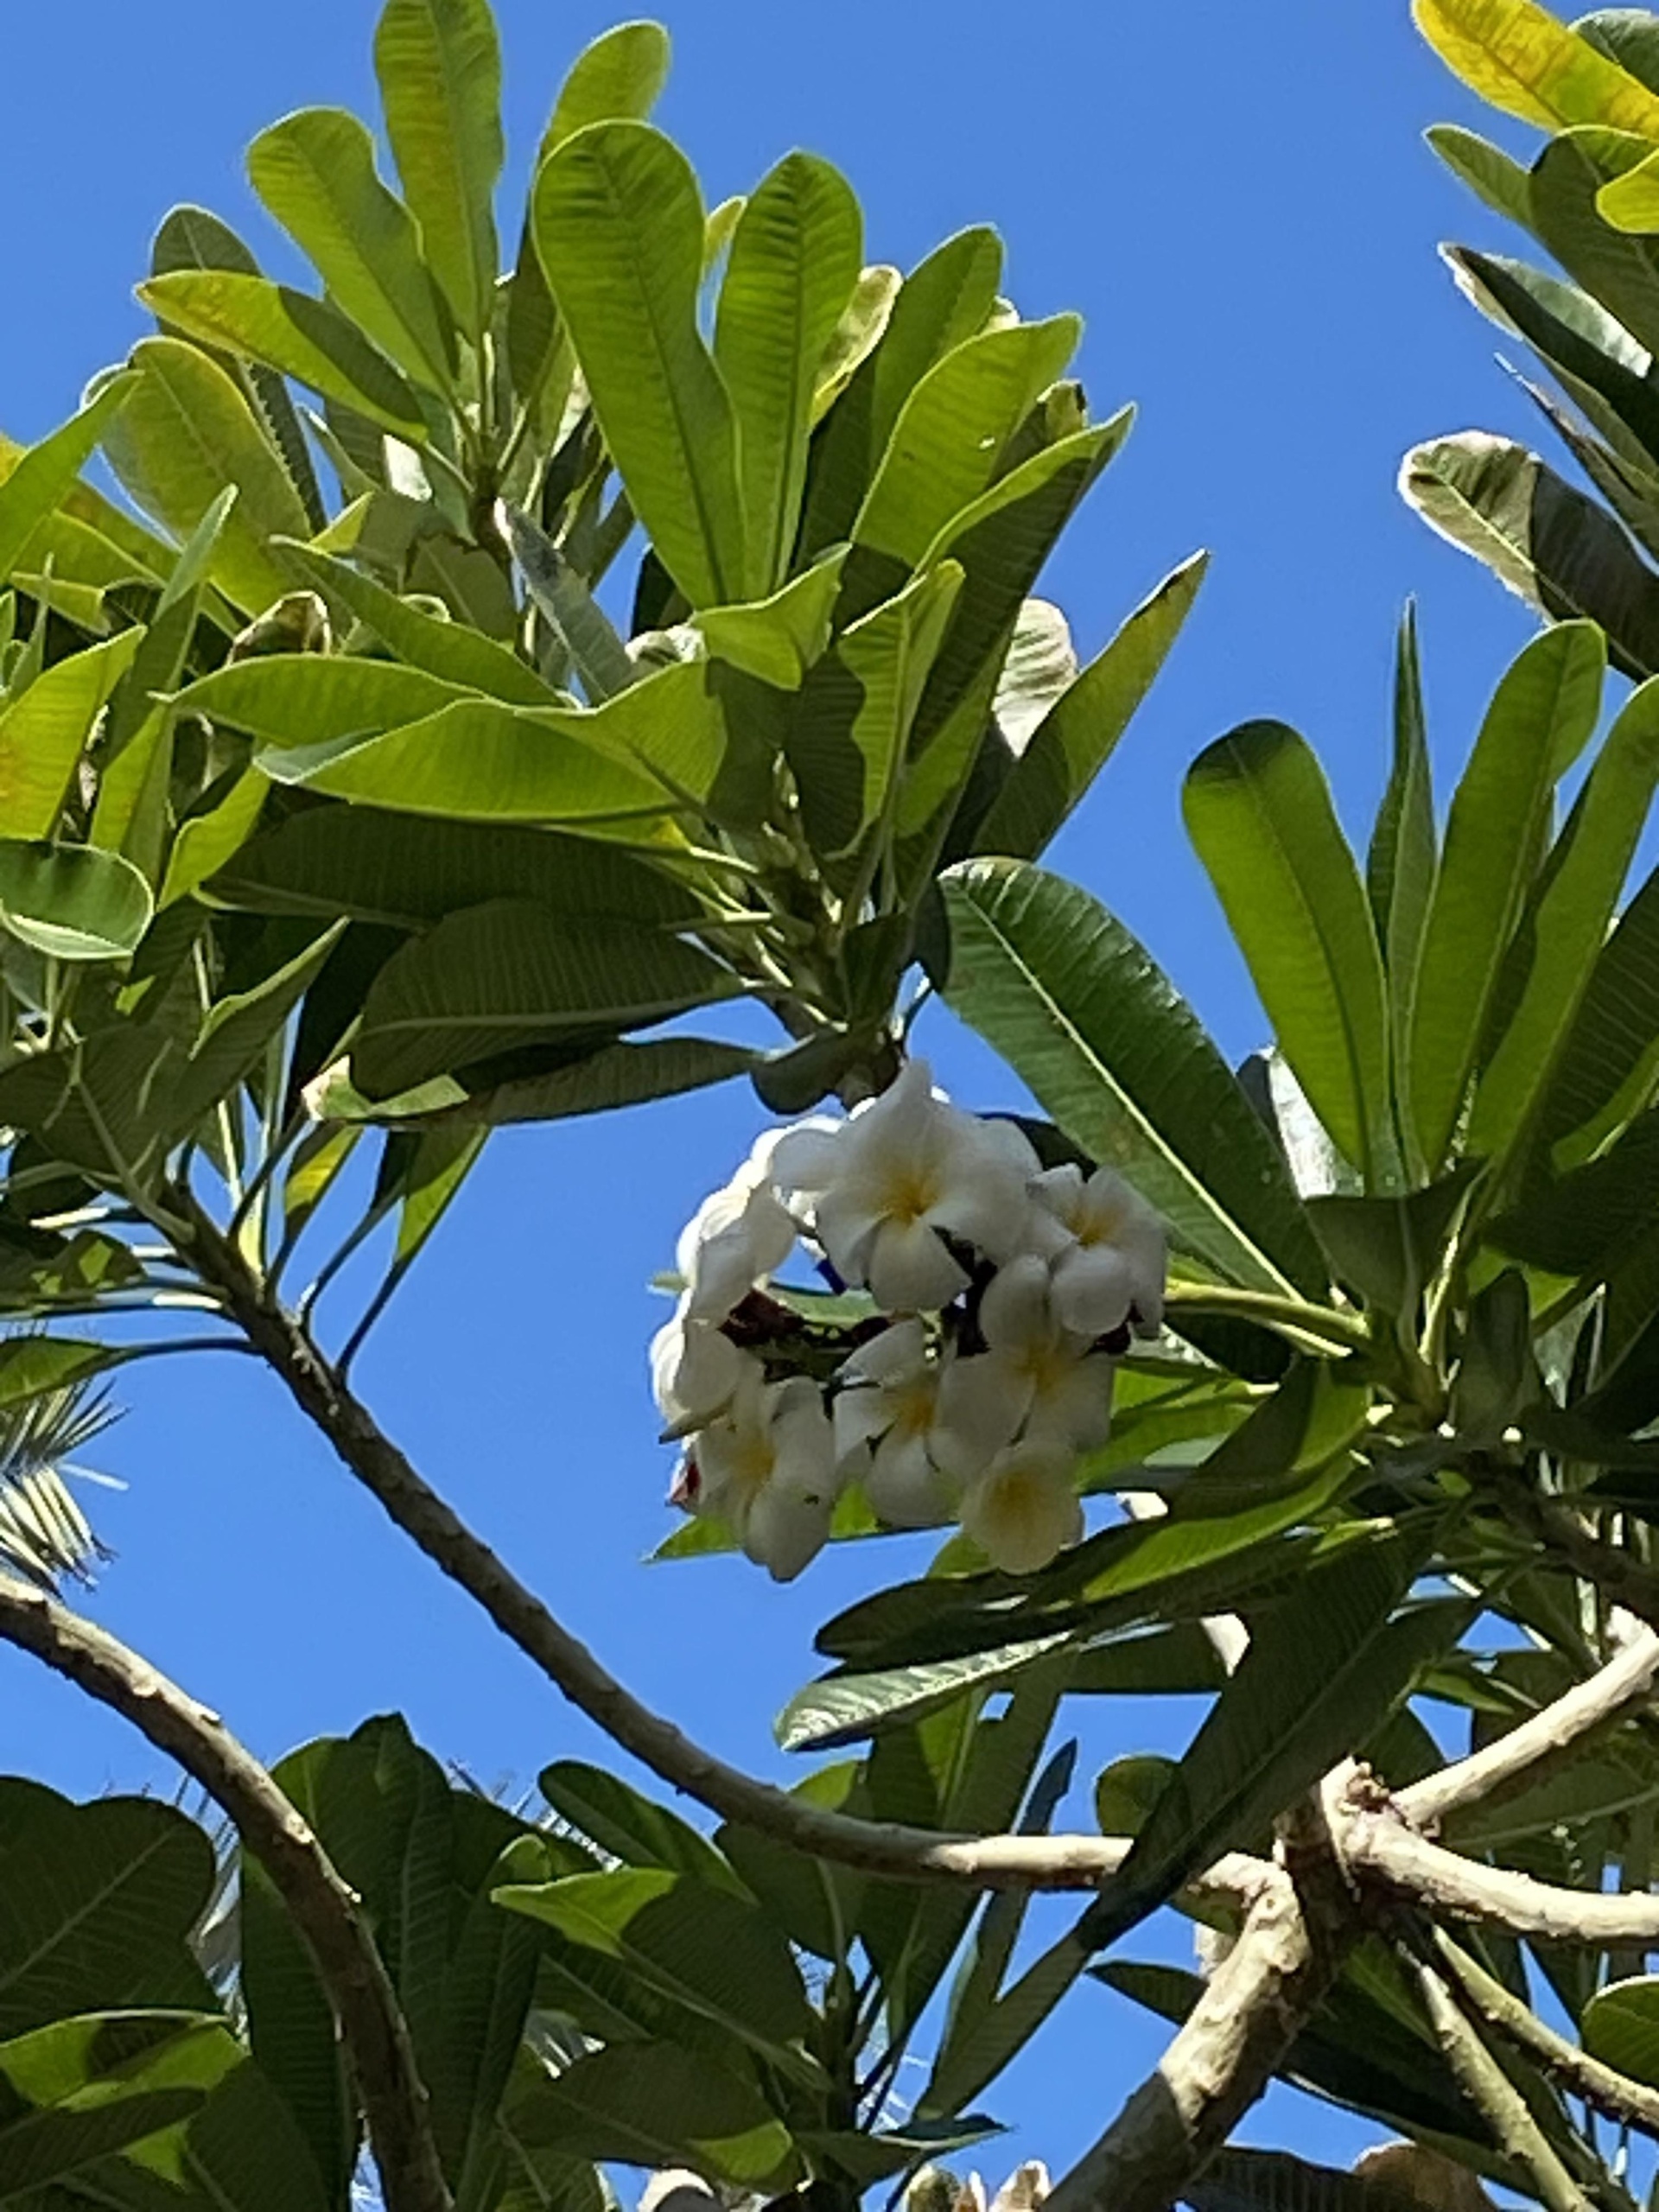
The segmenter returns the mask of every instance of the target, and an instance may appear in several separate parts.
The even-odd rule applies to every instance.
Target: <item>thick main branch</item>
[[[265,1871],[311,1952],[353,2068],[388,2212],[451,2212],[451,2201],[429,2123],[428,2103],[401,2009],[354,1896],[333,1867],[311,1829],[264,1766],[232,1735],[219,1718],[116,1638],[37,1590],[0,1576],[0,1638],[36,1656],[52,1669],[122,1716],[200,1783],[229,1816],[249,1853]]]

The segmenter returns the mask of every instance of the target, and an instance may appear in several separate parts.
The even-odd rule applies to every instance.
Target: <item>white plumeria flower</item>
[[[1042,1173],[1033,1181],[1033,1196],[1070,1236],[1053,1262],[1054,1307],[1065,1325],[1090,1338],[1110,1333],[1131,1321],[1139,1328],[1154,1332],[1162,1320],[1167,1246],[1162,1221],[1144,1198],[1109,1167],[1099,1167],[1085,1180],[1077,1165],[1068,1164]]]
[[[785,1262],[795,1243],[796,1225],[777,1196],[770,1178],[770,1161],[779,1132],[766,1132],[728,1185],[708,1196],[682,1232],[676,1255],[685,1288],[685,1318],[716,1323],[723,1321],[747,1295]]]
[[[781,1582],[795,1578],[826,1542],[839,1486],[835,1436],[817,1386],[802,1376],[768,1384],[747,1376],[724,1417],[698,1433],[694,1446],[697,1510],[717,1515],[731,1525],[747,1556]]]
[[[839,1390],[831,1408],[837,1452],[843,1466],[873,1446],[859,1476],[873,1509],[887,1522],[903,1528],[935,1526],[952,1516],[957,1487],[938,1466],[930,1453],[929,1439],[936,1421],[942,1365],[929,1357],[926,1332],[919,1319],[899,1320],[853,1353],[838,1372]]]
[[[895,1313],[938,1309],[965,1288],[969,1277],[941,1240],[944,1232],[998,1262],[1019,1249],[1028,1211],[1027,1185],[1038,1165],[1021,1133],[1009,1124],[987,1124],[934,1095],[926,1063],[911,1060],[888,1090],[830,1131],[808,1127],[785,1134],[772,1154],[772,1172],[779,1192],[808,1198],[812,1231],[844,1282],[868,1286],[880,1306]]]
[[[987,1351],[953,1362],[942,1378],[933,1449],[944,1465],[964,1480],[976,1476],[991,1457],[1017,1437],[1054,1442],[1073,1453],[1104,1444],[1109,1431],[1113,1368],[1107,1357],[1090,1351],[1090,1339],[1065,1328],[1055,1312],[1048,1266],[1039,1255],[1026,1253],[1000,1269],[985,1291],[977,1316]]]
[[[965,1490],[960,1510],[962,1527],[996,1567],[1014,1574],[1030,1573],[1048,1564],[1063,1548],[1078,1541],[1084,1533],[1083,1507],[1073,1484],[1074,1455],[1058,1443],[1029,1440],[1004,1448]]]
[[[759,1363],[733,1343],[716,1323],[690,1317],[688,1298],[680,1299],[674,1315],[654,1336],[649,1351],[653,1394],[665,1426],[678,1433],[702,1425],[720,1414],[732,1401],[747,1373],[759,1370]]]

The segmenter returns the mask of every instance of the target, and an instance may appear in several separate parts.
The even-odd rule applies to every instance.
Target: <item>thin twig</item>
[[[663,1780],[723,1817],[817,1855],[900,1880],[950,1880],[985,1889],[1087,1890],[1097,1885],[1120,1866],[1128,1848],[1122,1840],[1094,1836],[957,1836],[862,1820],[813,1805],[722,1762],[633,1697],[426,1483],[338,1376],[295,1319],[264,1297],[241,1256],[198,1209],[190,1248],[250,1341],[346,1465],[417,1547],[477,1602],[493,1622],[570,1701]],[[1205,1872],[1199,1886],[1248,1903],[1271,1872],[1261,1860],[1230,1854]]]
[[[1488,2023],[1536,2063],[1570,2093],[1611,2118],[1659,2139],[1659,2091],[1633,2080],[1599,2061],[1549,2028],[1522,2002],[1442,1931],[1435,1930],[1434,1940],[1439,1954],[1467,2000]]]
[[[232,1736],[220,1719],[111,1636],[38,1591],[0,1576],[0,1638],[26,1650],[126,1719],[200,1783],[230,1818],[246,1848],[269,1877],[310,1949],[350,2054],[389,2212],[451,2212],[451,2201],[431,2130],[428,2101],[398,2002],[352,1891],[335,1872],[308,1825],[264,1767]]]
[[[1407,1952],[1405,1960],[1414,1973],[1438,2042],[1465,2098],[1484,2119],[1497,2145],[1525,2171],[1548,2212],[1593,2212],[1592,2201],[1581,2190],[1544,2136],[1522,2097],[1492,2056],[1440,1975],[1430,1965]]]
[[[1523,1777],[1529,1779],[1592,1732],[1648,1696],[1659,1666],[1659,1633],[1631,1624],[1624,1648],[1596,1674],[1478,1752],[1395,1794],[1395,1809],[1415,1827],[1432,1828],[1455,1809],[1484,1800]]]

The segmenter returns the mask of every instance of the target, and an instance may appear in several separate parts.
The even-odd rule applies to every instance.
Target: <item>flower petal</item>
[[[891,1311],[903,1313],[938,1309],[950,1302],[967,1284],[969,1278],[925,1220],[906,1223],[887,1219],[877,1230],[865,1263],[865,1278],[878,1303]]]
[[[1030,1400],[1030,1380],[1007,1356],[993,1351],[951,1362],[942,1372],[935,1422],[927,1440],[934,1461],[959,1481],[971,1479],[1018,1433]]]
[[[937,1526],[951,1517],[958,1487],[931,1463],[921,1436],[893,1431],[877,1447],[869,1468],[861,1479],[871,1506],[884,1521],[899,1529]]]
[[[962,1526],[996,1567],[1010,1573],[1023,1574],[1036,1572],[1084,1534],[1083,1508],[1072,1484],[1072,1459],[1064,1449],[1046,1443],[1026,1442],[1004,1450],[966,1491],[961,1510]]]
[[[1114,1246],[1077,1244],[1066,1252],[1053,1264],[1052,1301],[1058,1318],[1065,1327],[1090,1338],[1113,1332],[1123,1325],[1135,1300],[1136,1273],[1128,1255]]]

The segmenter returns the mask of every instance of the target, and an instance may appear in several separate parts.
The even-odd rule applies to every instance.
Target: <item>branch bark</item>
[[[334,1870],[308,1826],[267,1771],[210,1711],[105,1630],[29,1586],[0,1576],[0,1638],[26,1650],[124,1718],[200,1783],[230,1817],[245,1847],[270,1878],[311,1951],[353,2063],[388,2212],[453,2212],[430,2125],[428,2101],[398,2002],[353,1893]]]
[[[1345,1766],[1328,1777],[1319,1793],[1287,1824],[1280,1847],[1284,1864],[1269,1866],[1237,1938],[1165,2052],[1155,2072],[1135,2092],[1111,2126],[1051,2194],[1045,2212],[1166,2212],[1263,2093],[1300,2031],[1320,2003],[1363,1927],[1332,1836],[1331,1815],[1344,1796],[1352,1770]]]
[[[1456,1809],[1487,1798],[1525,1775],[1529,1779],[1586,1737],[1647,1697],[1659,1669],[1659,1633],[1626,1620],[1628,1633],[1622,1649],[1592,1676],[1477,1753],[1395,1794],[1395,1808],[1414,1827],[1431,1828]]]
[[[1337,1849],[1351,1876],[1360,1885],[1415,1905],[1433,1916],[1497,1926],[1517,1935],[1611,1951],[1624,1947],[1659,1948],[1659,1894],[1578,1891],[1539,1882],[1522,1873],[1467,1859],[1413,1831],[1393,1812],[1349,1806],[1339,1814]]]
[[[1521,2000],[1438,1929],[1433,1936],[1438,1952],[1468,2005],[1491,2026],[1534,2060],[1570,2093],[1614,2120],[1633,2126],[1659,2140],[1659,2093],[1593,2058],[1578,2045],[1554,2033]]]

